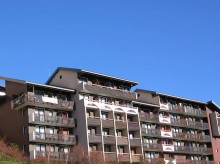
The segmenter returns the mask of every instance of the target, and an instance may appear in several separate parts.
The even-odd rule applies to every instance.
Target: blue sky
[[[26,0],[9,0],[5,1],[1,0],[0,5],[0,76],[4,76],[42,83],[46,82],[49,76],[58,66],[80,68],[138,81],[140,84],[138,88],[163,92],[171,94],[203,101],[214,100],[220,105],[220,64],[220,1],[216,0],[195,0],[191,1],[163,0],[152,1],[142,0],[82,0],[78,1],[68,0],[38,0],[34,1]]]

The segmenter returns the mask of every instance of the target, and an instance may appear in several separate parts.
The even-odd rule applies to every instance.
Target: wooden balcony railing
[[[120,145],[128,145],[128,138],[126,137],[119,137],[118,135],[117,140],[117,144]]]
[[[133,154],[131,155],[132,163],[136,162],[135,163],[140,161],[140,156],[141,158],[142,154]]]
[[[113,119],[102,119],[102,126],[105,127],[114,127],[114,124]]]
[[[128,124],[128,126],[129,130],[133,131],[140,130],[139,123],[140,122],[133,122],[129,121]]]
[[[87,124],[93,126],[97,126],[101,125],[100,118],[98,117],[88,117],[87,120]]]
[[[89,134],[89,142],[92,143],[101,143],[102,141],[101,135],[99,134]]]
[[[105,152],[105,161],[113,161],[117,162],[117,157],[116,152]]]
[[[130,162],[130,154],[128,153],[119,153],[118,156],[119,162]]]
[[[123,121],[120,121],[116,120],[115,122],[117,130],[118,129],[126,129],[127,127],[127,122]]]
[[[133,146],[141,146],[141,139],[139,138],[130,138],[130,145]]]
[[[12,101],[12,109],[18,110],[25,107],[26,106],[35,106],[39,107],[55,109],[60,110],[66,110],[71,111],[73,110],[74,102],[72,101],[62,100],[58,99],[56,102],[52,102],[44,101],[44,97],[40,95],[34,95],[26,94],[22,94],[21,96],[16,99]]]
[[[142,145],[144,145],[143,149],[144,147],[144,151],[162,151],[162,145],[161,144],[153,143],[145,143]]]
[[[29,115],[29,123],[38,124],[47,125],[63,127],[75,127],[75,122],[74,118],[63,118],[60,116],[53,116],[43,115],[39,115],[32,113],[34,114]]]
[[[116,136],[110,135],[105,135],[103,136],[104,144],[116,144],[115,137]]]
[[[36,142],[50,143],[59,144],[70,145],[74,145],[76,143],[76,139],[74,135],[70,135],[58,134],[53,134],[41,133],[33,132],[29,134],[29,141]]]
[[[155,137],[160,137],[161,136],[160,131],[161,130],[156,129],[152,129],[142,128],[142,136],[146,136]]]
[[[64,161],[69,161],[71,155],[75,155],[74,154],[61,152],[56,152],[42,151],[32,150],[34,151],[30,151],[30,159],[46,158],[51,160],[51,161],[55,160]]]
[[[117,89],[114,89],[112,88],[99,85],[91,84],[93,85],[87,84],[84,83],[84,90],[87,91],[91,93],[96,93],[94,94],[99,93],[100,95],[107,96],[117,98],[131,100],[135,100],[136,98],[136,93],[132,92],[125,91]]]

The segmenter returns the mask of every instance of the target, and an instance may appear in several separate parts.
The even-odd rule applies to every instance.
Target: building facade
[[[76,144],[80,144],[86,152],[90,155],[94,152],[99,152],[104,161],[116,161],[120,163],[138,163],[141,156],[152,163],[162,159],[167,162],[180,163],[196,162],[199,163],[216,163],[220,162],[220,119],[219,115],[220,109],[214,102],[202,102],[161,93],[146,90],[138,89],[132,92],[131,88],[137,85],[137,82],[97,73],[80,69],[64,68],[59,67],[53,74],[45,84],[41,84],[20,80],[2,77],[0,78],[5,81],[5,87],[1,87],[2,96],[0,98],[0,135],[4,137],[9,141],[18,144],[23,151],[29,154],[30,158],[34,159],[40,156],[48,156],[52,159],[57,160],[68,160],[68,153]]]

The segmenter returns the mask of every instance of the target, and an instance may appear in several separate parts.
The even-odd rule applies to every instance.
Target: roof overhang
[[[220,107],[213,101],[208,101],[207,104],[208,107],[213,110],[216,111],[220,112]]]
[[[139,85],[138,84],[138,82],[130,80],[125,80],[127,79],[120,78],[113,76],[111,76],[104,74],[99,73],[86,70],[73,68],[59,67],[58,67],[50,77],[47,81],[46,84],[49,84],[55,75],[61,70],[66,70],[75,72],[83,74],[89,74],[102,77],[106,78],[110,78],[110,79],[123,82],[131,84],[131,86]]]
[[[148,106],[155,107],[159,108],[161,106],[158,105],[146,103],[136,101],[132,101],[132,103],[140,105]]]

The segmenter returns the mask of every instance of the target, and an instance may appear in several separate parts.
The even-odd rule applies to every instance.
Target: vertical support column
[[[117,162],[119,162],[118,153],[118,148],[117,139],[116,128],[115,117],[115,113],[113,109],[113,121],[114,127],[115,137],[116,151]]]
[[[132,164],[131,160],[132,162],[131,153],[130,140],[129,129],[127,116],[127,112],[125,112],[126,123],[127,127],[127,133],[128,143],[129,151],[130,161]]]
[[[98,109],[99,111],[100,118],[99,116],[100,120],[101,125],[100,123],[101,128],[100,126],[101,130],[101,136],[102,144],[102,148],[103,158],[105,162],[105,156],[104,149],[104,145],[103,132],[102,119],[101,108]]]

